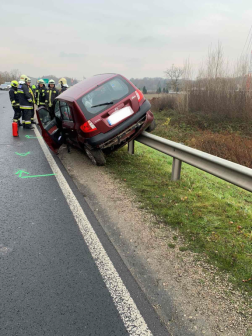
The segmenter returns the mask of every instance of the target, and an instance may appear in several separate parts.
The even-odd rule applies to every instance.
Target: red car
[[[42,135],[50,148],[56,152],[63,143],[69,143],[78,147],[85,151],[94,164],[103,166],[106,162],[105,155],[123,146],[136,137],[145,130],[152,131],[155,127],[155,123],[153,115],[150,109],[151,105],[144,97],[141,91],[134,86],[131,82],[124,77],[118,74],[100,74],[85,80],[75,85],[64,92],[57,97],[54,103],[54,115],[50,115],[49,111],[45,107],[40,107],[37,111],[38,120],[42,131]]]

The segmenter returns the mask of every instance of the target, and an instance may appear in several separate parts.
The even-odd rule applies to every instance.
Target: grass
[[[252,272],[252,194],[188,165],[183,163],[181,181],[171,182],[172,158],[136,142],[136,155],[129,155],[125,147],[107,157],[107,169],[134,191],[139,201],[155,215],[162,219],[165,225],[178,229],[185,237],[186,243],[182,250],[190,249],[192,251],[203,253],[209,262],[215,265],[222,271],[228,272],[230,280],[241,289],[252,293],[252,281],[242,282],[251,278]],[[174,243],[177,239],[174,235]],[[172,249],[174,244],[170,244]]]
[[[243,137],[252,139],[252,121],[245,122],[241,122],[237,120],[217,120],[210,117],[201,113],[180,114],[173,110],[165,110],[160,112],[156,111],[152,111],[154,115],[155,119],[157,123],[157,127],[152,134],[155,134],[174,141],[181,141],[187,143],[193,138],[198,136],[202,136],[202,131],[210,131],[214,133],[227,133],[231,134],[234,133]]]

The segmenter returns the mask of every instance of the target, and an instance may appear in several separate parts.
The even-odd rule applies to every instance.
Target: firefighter
[[[27,81],[28,77],[26,75],[22,75],[19,82],[18,89],[18,96],[20,107],[22,113],[22,117],[23,127],[27,129],[33,129],[33,128],[31,124],[31,117],[33,109],[33,106],[32,97],[29,91],[29,86],[28,88]]]
[[[61,92],[60,90],[61,93],[65,91],[65,89],[66,91],[68,87],[67,80],[65,78],[61,78],[59,81],[59,82],[61,85]]]
[[[62,92],[66,91],[68,87],[69,87],[67,83],[65,84],[63,84],[61,92]]]
[[[9,95],[13,110],[14,110],[14,113],[13,122],[17,122],[19,127],[20,126],[21,126],[20,120],[21,114],[20,106],[18,96],[18,82],[15,80],[14,79],[11,83],[11,88],[9,91]]]
[[[36,124],[36,122],[34,120],[34,115],[35,101],[35,97],[34,92],[31,86],[31,79],[29,78],[27,79],[27,83],[29,90],[30,95],[31,93],[33,105],[33,109],[31,115],[31,122],[32,124]]]
[[[45,106],[46,104],[45,99],[46,101],[46,89],[45,84],[43,80],[44,79],[39,79],[38,84],[38,88],[37,86],[35,97],[36,103],[38,107]]]
[[[50,114],[50,115],[53,120],[54,114],[54,102],[55,98],[59,95],[59,93],[55,86],[55,81],[52,79],[50,79],[48,85],[48,89],[46,93],[46,103],[48,107]]]

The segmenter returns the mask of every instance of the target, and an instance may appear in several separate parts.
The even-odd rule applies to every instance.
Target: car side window
[[[60,109],[59,105],[59,101],[57,101],[55,105],[54,113],[56,117],[60,119],[61,117]]]
[[[69,121],[73,121],[71,110],[69,106],[66,102],[60,101],[60,107],[62,118],[62,120]]]
[[[51,122],[51,118],[50,114],[48,110],[44,108],[40,108],[38,111],[38,114],[41,122],[44,128],[46,129],[46,128]]]

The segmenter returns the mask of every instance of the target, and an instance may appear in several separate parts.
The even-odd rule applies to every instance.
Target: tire
[[[148,132],[152,132],[156,127],[156,123],[154,118],[150,125],[146,130]]]
[[[106,160],[103,151],[99,149],[95,150],[91,150],[87,148],[85,148],[85,151],[87,155],[93,164],[99,166],[104,166],[106,164]]]

